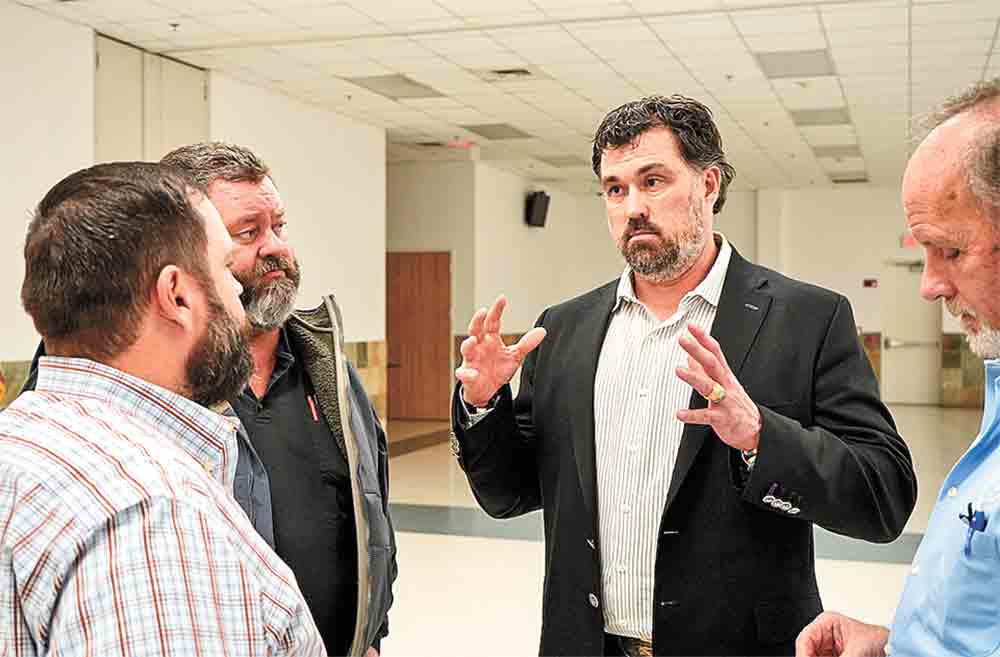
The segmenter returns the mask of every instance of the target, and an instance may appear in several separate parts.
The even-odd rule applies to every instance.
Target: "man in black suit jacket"
[[[746,262],[712,227],[733,175],[709,110],[696,101],[677,96],[645,98],[612,111],[599,127],[594,144],[594,169],[602,183],[611,232],[629,265],[620,279],[544,311],[536,327],[509,347],[499,337],[504,298],[472,318],[453,403],[454,447],[480,505],[494,517],[505,518],[543,509],[546,545],[541,655],[791,655],[797,633],[822,610],[814,569],[813,523],[851,537],[887,543],[900,534],[916,500],[916,484],[909,453],[879,397],[875,376],[857,340],[852,312],[846,298]],[[514,401],[508,382],[522,364],[520,390]]]

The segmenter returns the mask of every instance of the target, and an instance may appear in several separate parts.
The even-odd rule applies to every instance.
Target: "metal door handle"
[[[399,368],[401,367],[401,363],[395,362],[388,362],[386,367],[390,369],[395,368]]]
[[[904,340],[893,338],[886,336],[883,341],[883,345],[885,349],[904,348],[913,348],[922,347],[935,348],[940,347],[940,341],[934,340]]]

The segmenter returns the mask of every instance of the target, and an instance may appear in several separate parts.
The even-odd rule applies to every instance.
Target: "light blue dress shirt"
[[[1000,655],[1000,500],[1000,360],[986,361],[985,408],[980,432],[974,443],[953,468],[942,486],[924,538],[918,550],[892,625],[887,651],[892,655],[976,656]],[[982,528],[971,532],[967,519],[971,503],[973,513],[982,512],[972,523]]]

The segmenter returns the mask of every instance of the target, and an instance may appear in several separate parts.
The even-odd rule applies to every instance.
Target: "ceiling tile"
[[[285,38],[294,39],[296,33],[300,39],[305,34],[298,25],[280,16],[259,11],[211,16],[204,16],[199,19],[208,25],[214,26],[221,31],[248,38],[274,40],[280,34]]]
[[[775,91],[781,97],[784,104],[789,110],[810,110],[844,106],[846,102],[842,94],[838,78],[831,76],[812,78],[793,78],[773,80]]]
[[[852,46],[894,44],[906,44],[909,40],[907,25],[888,25],[846,30],[831,30],[827,32],[827,37],[833,49],[839,46]]]
[[[611,18],[634,15],[634,11],[630,5],[620,1],[613,0],[596,5],[554,7],[544,8],[546,15],[553,19],[564,20],[578,20],[602,18]]]
[[[491,38],[478,31],[469,33],[419,36],[413,38],[425,47],[437,53],[446,55],[457,53],[506,52],[506,49]]]
[[[907,24],[908,18],[908,13],[905,1],[896,3],[878,3],[827,5],[820,6],[821,19],[826,29],[832,31],[838,31],[888,25],[903,26]]]
[[[725,13],[705,14],[675,16],[646,20],[647,24],[662,37],[668,39],[675,38],[684,40],[705,38],[714,39],[737,39],[739,35]]]
[[[203,0],[153,0],[154,4],[189,16],[212,15],[236,12],[244,12],[257,9],[255,5],[247,0],[214,0],[210,3]],[[308,4],[304,2],[300,4]]]
[[[989,21],[973,22],[957,22],[926,24],[914,24],[911,29],[912,39],[916,42],[932,42],[962,40],[985,42],[988,50],[997,30],[997,19]]]
[[[405,22],[417,20],[428,20],[448,18],[454,18],[452,14],[437,3],[431,0],[395,0],[391,2],[382,3],[376,2],[353,2],[353,6],[360,12],[380,22]]]
[[[464,19],[467,25],[491,28],[503,26],[532,25],[547,20],[545,14],[539,10],[532,10],[512,13],[492,14],[486,14],[479,16],[468,17]]]
[[[759,52],[801,51],[812,50],[821,50],[827,48],[827,41],[821,32],[806,32],[804,33],[772,34],[764,35],[749,35],[745,37],[747,45],[752,52]]]
[[[994,0],[962,0],[958,2],[946,2],[930,4],[919,4],[913,7],[911,11],[913,25],[931,25],[956,22],[963,22],[1000,19],[1000,8]]]
[[[349,35],[372,30],[375,26],[375,22],[368,16],[346,5],[331,5],[316,7],[305,7],[293,9],[282,9],[274,10],[275,13],[306,29],[333,34]]]
[[[348,40],[339,45],[345,49],[367,58],[377,59],[383,56],[420,58],[434,56],[433,52],[409,38],[403,37],[374,37]]]
[[[865,160],[860,157],[821,157],[817,158],[823,169],[829,172],[858,171],[865,171]]]
[[[509,14],[537,11],[537,7],[529,0],[506,0],[500,3],[490,0],[436,0],[438,4],[457,16],[468,17]]]
[[[643,21],[636,19],[628,19],[626,20],[610,20],[566,24],[567,31],[573,35],[585,45],[593,45],[603,43],[632,44],[659,43],[659,38]]]
[[[744,36],[755,35],[805,33],[818,33],[822,31],[817,12],[813,9],[784,9],[782,10],[769,10],[734,12],[730,15],[737,28]]]

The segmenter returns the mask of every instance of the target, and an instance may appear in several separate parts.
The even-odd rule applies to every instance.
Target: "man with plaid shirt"
[[[206,408],[233,396],[247,384],[252,367],[238,282],[232,275],[232,244],[218,213],[196,184],[159,164],[115,163],[80,171],[59,182],[41,202],[27,232],[22,302],[46,343],[35,390],[21,395],[0,418],[0,655],[325,655],[324,647],[291,571],[268,547],[230,495],[237,459],[235,427],[227,418]]]

